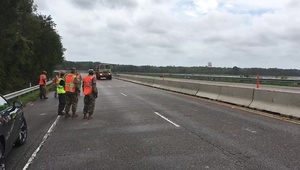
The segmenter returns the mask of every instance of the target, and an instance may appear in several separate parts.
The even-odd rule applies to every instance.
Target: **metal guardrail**
[[[8,100],[15,98],[20,96],[31,92],[39,89],[39,85],[35,85],[37,86],[34,86],[24,89],[11,93],[4,95],[4,97]],[[86,71],[88,70],[76,70],[81,73],[83,74],[88,72]],[[54,70],[54,72],[65,71],[66,73],[70,70]],[[52,79],[51,81],[46,82],[49,84],[47,85],[49,85],[53,83]]]
[[[4,97],[8,100],[12,99],[17,97],[31,92],[39,89],[39,85],[35,85],[37,86],[34,86],[24,89],[11,93],[4,95]],[[52,79],[51,81],[48,81],[48,85],[52,84],[53,83]]]

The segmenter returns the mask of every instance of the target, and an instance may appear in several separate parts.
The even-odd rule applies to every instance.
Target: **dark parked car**
[[[0,170],[5,168],[5,158],[13,147],[14,145],[19,146],[23,145],[26,141],[27,137],[27,125],[23,112],[22,103],[17,101],[16,101],[11,104],[1,95],[0,96]]]

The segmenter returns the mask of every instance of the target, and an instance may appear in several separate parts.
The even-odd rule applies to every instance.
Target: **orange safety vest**
[[[55,80],[55,84],[58,85],[59,81],[57,80],[59,80],[59,76],[56,76]]]
[[[39,78],[39,85],[47,85],[47,81],[48,80],[45,80],[46,84],[45,82],[44,84],[44,79],[47,79],[46,78],[46,75],[45,74],[41,74]]]
[[[85,76],[83,79],[83,94],[86,95],[90,94],[92,91],[92,81],[94,77],[94,76],[87,75],[89,76]]]
[[[68,92],[75,92],[75,85],[74,80],[75,82],[76,75],[72,74],[68,74],[66,77],[65,84],[65,91]]]

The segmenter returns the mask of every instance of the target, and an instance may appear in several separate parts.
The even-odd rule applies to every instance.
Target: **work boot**
[[[87,119],[88,118],[86,113],[85,115],[84,113],[83,119]]]
[[[74,113],[72,114],[72,118],[78,117],[78,114]]]
[[[91,115],[89,115],[88,118],[88,120],[95,118]]]
[[[68,113],[66,113],[65,116],[65,118],[68,118],[72,116]]]

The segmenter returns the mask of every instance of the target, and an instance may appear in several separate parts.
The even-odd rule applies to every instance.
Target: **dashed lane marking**
[[[154,112],[154,113],[164,119],[178,128],[181,126],[173,122],[167,118],[163,116],[157,112]]]
[[[247,128],[245,130],[250,132],[253,133],[258,133],[255,131],[251,130]]]

